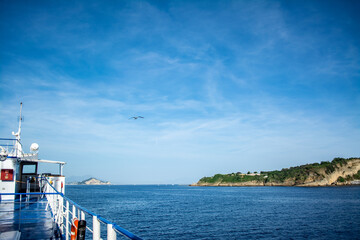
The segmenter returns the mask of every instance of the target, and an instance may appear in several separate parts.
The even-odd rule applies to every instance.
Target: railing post
[[[93,216],[93,240],[100,240],[100,223],[97,218],[97,216]]]
[[[26,184],[26,193],[29,193],[30,191],[30,180],[28,176]],[[29,201],[29,195],[26,195],[26,201]],[[22,185],[22,182],[21,183]]]
[[[69,201],[66,201],[66,212],[65,227],[66,231],[65,229],[66,234],[65,232],[66,236],[65,239],[68,240],[69,238],[69,223],[68,225],[69,217]]]
[[[48,197],[49,205],[52,212],[53,210],[53,195],[47,195]],[[52,188],[50,187],[48,191],[48,193],[52,193]]]
[[[22,195],[20,195],[20,199],[19,204],[20,202],[19,213],[19,227],[18,231],[21,231],[21,215],[22,201]],[[14,200],[14,208],[16,206],[16,202]]]
[[[73,220],[76,216],[76,209],[74,204],[72,207],[72,218]]]
[[[58,200],[56,195],[54,194],[52,194],[53,200],[52,213],[53,211],[54,218],[57,217],[58,210],[57,208],[58,204]],[[56,191],[52,190],[53,193],[56,193],[54,192]],[[57,224],[58,222],[56,222],[56,219],[55,220],[55,221]]]
[[[58,195],[59,201],[60,201],[59,204],[60,202],[59,207],[60,211],[59,212],[59,218],[60,222],[59,222],[61,234],[65,233],[64,232],[64,226],[63,224],[64,220],[63,222],[64,214],[63,208],[64,206],[64,200],[62,196]]]
[[[85,220],[85,214],[82,210],[81,213],[81,219],[78,220]]]
[[[116,233],[114,229],[113,230],[113,225],[111,224],[107,224],[107,240],[116,240]]]

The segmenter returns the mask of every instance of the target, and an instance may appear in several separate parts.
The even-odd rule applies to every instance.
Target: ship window
[[[28,165],[23,165],[22,173],[25,174],[36,174],[36,164],[28,164],[30,165],[26,164]]]

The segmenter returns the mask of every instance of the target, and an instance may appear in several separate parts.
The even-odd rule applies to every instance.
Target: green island
[[[343,185],[351,185],[360,184],[360,158],[335,158],[331,161],[324,161],[320,163],[314,163],[272,171],[264,171],[251,173],[249,172],[245,174],[240,172],[228,174],[216,174],[211,177],[203,177],[198,182],[191,185],[192,186],[320,186]]]

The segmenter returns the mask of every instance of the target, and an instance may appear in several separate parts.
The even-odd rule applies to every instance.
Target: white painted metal
[[[15,193],[16,183],[17,168],[16,167],[17,163],[17,159],[15,158],[8,158],[4,161],[1,161],[0,164],[0,169],[12,169],[13,171],[13,181],[4,181],[0,180],[0,193]],[[3,197],[2,195],[2,200],[14,200],[16,196],[12,195],[4,195]]]
[[[59,221],[60,231],[63,232],[64,232],[63,215],[64,217],[64,206],[63,208],[64,203],[64,199],[61,197],[60,199],[60,196],[57,196],[59,200],[59,219],[58,217]]]
[[[107,240],[116,240],[116,233],[114,229],[113,230],[113,225],[111,224],[107,224]]]
[[[72,219],[76,218],[76,208],[73,204],[72,209]]]
[[[20,104],[20,112],[19,123],[19,127],[17,133],[12,132],[12,135],[15,136],[16,140],[15,145],[15,156],[18,157],[22,157],[23,153],[22,148],[22,146],[20,142],[21,137],[21,130],[22,114],[21,116],[22,108],[22,101]]]
[[[100,223],[97,217],[98,216],[93,216],[93,240],[100,240],[100,234],[101,232],[100,227]]]
[[[27,161],[32,162],[44,163],[48,163],[59,164],[64,165],[67,163],[60,161],[47,160],[39,159],[27,159]]]
[[[68,224],[69,218],[69,201],[66,201],[66,206],[65,221],[65,230],[66,228],[65,232],[66,240],[70,239],[69,238],[69,222]]]

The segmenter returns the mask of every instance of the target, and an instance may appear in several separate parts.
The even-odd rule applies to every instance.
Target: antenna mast
[[[16,155],[19,156],[22,154],[22,147],[20,141],[21,127],[22,117],[21,113],[22,115],[22,101],[20,104],[20,110],[19,125],[18,132],[16,133],[12,132],[12,136],[13,134],[16,138],[15,147],[16,151]]]
[[[19,121],[18,136],[18,140],[20,140],[21,129],[22,115],[22,101],[20,104],[20,114]]]

